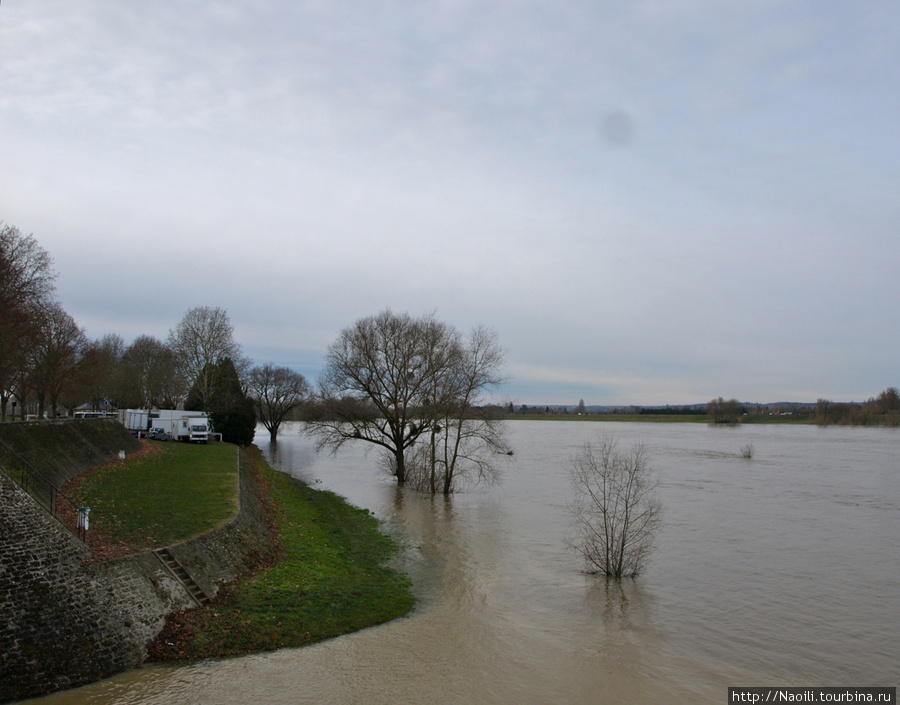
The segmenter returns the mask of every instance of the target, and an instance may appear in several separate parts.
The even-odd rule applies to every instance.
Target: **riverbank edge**
[[[147,656],[146,647],[163,628],[168,614],[197,604],[189,589],[152,550],[96,562],[90,548],[4,471],[0,475],[0,643],[0,702],[36,697],[90,683],[142,666]],[[235,446],[233,459],[239,466],[239,504],[236,515],[225,525],[168,548],[207,595],[215,595],[220,587],[258,563],[268,544],[268,530],[248,455]],[[22,424],[20,452],[27,462],[53,453],[56,444],[63,456],[74,447],[102,463],[109,461],[111,448],[121,448],[131,435],[119,424],[108,426],[83,422],[77,425],[57,424],[39,427]],[[65,468],[58,463],[59,481],[67,481]],[[74,463],[70,475],[82,472],[84,466]],[[120,436],[110,443],[109,433]],[[81,438],[72,445],[73,434]]]
[[[505,420],[584,422],[606,422],[619,423],[626,422],[649,423],[671,423],[714,424],[707,414],[585,414],[581,415],[573,414],[518,414],[505,417]],[[743,417],[736,423],[722,425],[768,424],[814,425],[814,421],[809,419],[793,418],[786,415],[754,415]]]
[[[226,658],[303,646],[379,625],[407,615],[415,605],[409,577],[389,565],[390,559],[399,553],[402,547],[380,530],[380,522],[370,513],[347,502],[344,497],[311,486],[271,467],[257,446],[246,447],[266,503],[274,552],[223,588],[218,596],[206,607],[171,613],[157,639],[148,646],[148,661],[181,663]]]
[[[150,550],[109,560],[94,561],[88,548],[4,473],[0,473],[0,555],[3,569],[0,576],[0,633],[6,646],[0,655],[0,702],[36,697],[88,684],[143,665],[148,659],[148,645],[156,640],[172,613],[191,614],[192,599]],[[263,462],[259,448],[235,449],[240,469],[239,506],[237,516],[224,526],[169,547],[207,594],[228,593],[232,582],[252,576],[267,565],[277,565],[280,554],[270,520],[279,507],[264,494],[268,480],[282,475],[293,487],[317,492]],[[130,436],[120,424],[82,422],[74,426],[62,423],[43,426],[21,424],[16,431],[23,452],[59,457],[53,447],[88,449],[74,464],[60,463],[53,470],[60,485],[89,468],[84,462],[107,463]],[[410,611],[414,603],[406,576],[397,572],[394,581],[405,589],[408,605],[390,615],[366,616],[329,636],[383,623]],[[281,648],[282,644],[269,642],[263,648],[245,649],[243,653]],[[374,534],[393,545],[372,517]],[[366,513],[338,498],[348,511]],[[80,439],[73,444],[68,432],[76,429]],[[111,430],[113,438],[96,441]],[[238,655],[224,652],[211,657]]]

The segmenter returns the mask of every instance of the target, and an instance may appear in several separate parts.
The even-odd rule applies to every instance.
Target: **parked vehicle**
[[[118,419],[126,428],[134,434],[140,436],[146,434],[150,427],[149,413],[147,410],[135,409],[126,409],[118,411]]]
[[[199,411],[173,410],[159,410],[151,411],[135,409],[119,410],[119,420],[130,431],[139,437],[148,437],[158,440],[167,440],[171,439],[190,442],[207,442],[211,431],[211,424],[207,413]]]
[[[210,429],[210,422],[207,412],[177,410],[157,410],[149,413],[149,419],[154,429],[160,429],[171,439],[182,441],[207,443],[209,437]]]

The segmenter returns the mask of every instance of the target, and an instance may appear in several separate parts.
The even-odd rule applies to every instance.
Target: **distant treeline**
[[[687,406],[676,407],[670,406],[664,407],[650,407],[640,408],[638,412],[641,415],[694,415],[706,413],[705,407]]]
[[[895,387],[889,387],[876,397],[871,397],[865,402],[836,403],[826,399],[818,399],[815,410],[815,422],[820,425],[879,425],[900,426],[900,391]]]
[[[745,422],[786,422],[815,423],[821,425],[875,425],[900,426],[900,393],[896,387],[888,387],[876,397],[871,397],[865,402],[834,402],[820,398],[816,404],[781,402],[771,404],[745,403],[732,399],[716,398],[705,404],[642,407],[638,406],[608,407],[587,406],[581,401],[575,406],[524,405],[516,406],[510,403],[505,409],[507,416],[675,416],[695,417],[706,414],[712,423],[735,424]]]

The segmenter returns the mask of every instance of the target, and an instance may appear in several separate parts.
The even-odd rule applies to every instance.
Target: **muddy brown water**
[[[293,425],[284,430],[275,449],[263,432],[255,439],[276,467],[341,494],[385,520],[386,529],[406,546],[401,563],[414,579],[419,605],[410,617],[310,647],[179,667],[146,667],[96,684],[33,701],[51,704],[261,703],[266,704],[527,703],[724,703],[728,686],[897,686],[900,666],[900,431],[890,429],[755,426],[720,428],[691,424],[631,424],[516,421],[508,425],[516,455],[504,465],[500,485],[436,500],[399,489],[378,471],[376,455],[355,446],[335,456],[318,455]],[[586,575],[565,541],[569,522],[567,460],[585,440],[613,433],[622,446],[643,441],[661,478],[660,493],[666,512],[657,550],[644,576],[618,583]],[[752,443],[753,459],[741,458],[741,448]]]

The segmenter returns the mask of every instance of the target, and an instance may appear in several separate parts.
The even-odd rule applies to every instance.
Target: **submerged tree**
[[[505,438],[502,408],[484,404],[483,394],[502,383],[501,368],[503,353],[497,342],[495,332],[479,326],[465,342],[457,336],[455,351],[446,374],[436,377],[426,401],[426,416],[430,421],[426,434],[427,442],[417,443],[410,468],[410,479],[418,489],[449,494],[463,481],[476,483],[491,482],[496,478],[498,455],[512,455]]]
[[[363,318],[341,332],[327,352],[325,368],[320,378],[315,417],[309,419],[309,429],[319,438],[318,447],[336,450],[349,440],[361,440],[384,448],[389,454],[392,473],[399,483],[405,483],[407,452],[430,426],[432,419],[424,420],[422,416],[436,377],[445,374],[454,353],[454,330],[430,317],[416,319],[408,314],[398,314],[385,310],[377,315]]]
[[[707,413],[711,421],[716,424],[737,424],[743,412],[743,405],[736,399],[725,400],[721,396],[710,401],[707,406]]]
[[[444,477],[429,483],[428,489],[450,491],[453,477],[468,462],[475,462],[474,447],[492,443],[505,448],[500,440],[495,442],[490,435],[499,436],[500,419],[481,417],[475,403],[480,393],[497,381],[501,356],[492,335],[484,331],[476,334],[467,348],[457,330],[431,316],[418,317],[386,311],[361,319],[343,331],[329,349],[313,412],[308,418],[308,429],[318,437],[318,448],[339,449],[345,442],[361,440],[385,449],[390,471],[400,484],[408,480],[409,461],[420,479],[422,467],[436,470],[440,453]]]
[[[279,367],[269,364],[252,368],[249,375],[249,393],[255,405],[257,415],[260,421],[269,432],[271,441],[276,441],[280,426],[287,419],[289,414],[306,401],[310,394],[310,388],[304,376],[286,367]]]
[[[662,507],[656,493],[659,482],[649,467],[646,449],[642,444],[633,445],[629,452],[619,452],[615,439],[603,438],[593,443],[586,443],[571,462],[571,478],[574,494],[571,506],[574,528],[573,546],[582,556],[590,571],[617,578],[636,576],[643,570],[655,546],[655,535],[662,522]]]

